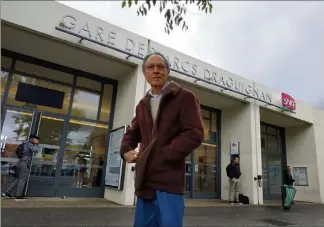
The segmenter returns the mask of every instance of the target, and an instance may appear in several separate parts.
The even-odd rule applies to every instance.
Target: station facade
[[[17,160],[14,153],[15,147],[27,138],[32,133],[38,133],[41,138],[40,150],[34,158],[28,188],[28,196],[102,197],[124,205],[134,205],[134,179],[133,164],[126,164],[117,159],[113,161],[112,132],[116,132],[129,124],[135,113],[135,106],[149,89],[141,70],[142,58],[151,51],[159,51],[167,56],[172,68],[171,78],[181,86],[193,91],[199,98],[204,122],[205,140],[186,160],[186,199],[228,199],[229,185],[225,170],[230,161],[231,155],[239,154],[242,173],[240,191],[249,197],[252,204],[263,204],[265,200],[280,200],[281,190],[284,166],[291,165],[297,191],[296,200],[320,203],[324,203],[324,111],[294,99],[292,94],[275,91],[259,84],[171,49],[158,43],[56,2],[4,1],[1,8],[1,179],[2,189],[11,182],[10,170]]]

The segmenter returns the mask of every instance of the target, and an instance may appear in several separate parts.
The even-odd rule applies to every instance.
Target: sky
[[[324,109],[324,1],[268,1],[238,1],[213,1],[213,13],[207,15],[197,10],[195,6],[189,6],[185,19],[189,27],[188,31],[183,31],[179,28],[167,35],[164,31],[164,17],[156,10],[150,11],[146,17],[136,15],[136,7],[126,8],[121,9],[121,1],[58,1],[64,4],[118,26],[167,46],[198,59],[266,86],[274,90],[287,93],[296,99]]]

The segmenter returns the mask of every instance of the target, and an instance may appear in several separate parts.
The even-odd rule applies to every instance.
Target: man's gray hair
[[[142,71],[144,72],[146,62],[149,57],[154,55],[158,55],[158,56],[162,57],[163,60],[167,70],[168,70],[169,73],[170,71],[170,65],[167,58],[162,54],[163,53],[157,52],[156,51],[151,53],[150,53],[145,56],[143,60],[142,67]]]

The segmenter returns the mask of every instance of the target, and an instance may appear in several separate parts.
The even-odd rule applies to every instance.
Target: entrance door
[[[18,160],[16,156],[15,151],[18,145],[27,140],[30,134],[31,127],[32,123],[33,113],[34,112],[28,111],[7,110],[2,112],[4,119],[2,120],[1,141],[1,178],[2,192],[5,191],[14,179],[13,175],[13,171],[16,167]],[[11,192],[14,194],[16,192]]]
[[[64,119],[59,118],[50,116],[37,112],[35,114],[35,121],[32,122],[35,124],[35,131],[41,138],[38,152],[37,152],[33,158],[30,175],[29,182],[27,189],[27,195],[30,196],[44,196],[44,197],[56,195],[56,183],[59,176],[57,170],[60,165],[59,159],[61,139],[63,134],[64,123]]]
[[[220,168],[221,163],[220,158],[220,152],[218,144],[220,144],[220,112],[214,109],[208,107],[202,106],[201,109],[203,119],[204,127],[204,141],[191,155],[186,158],[186,198],[199,199],[216,199],[220,198],[221,177]]]
[[[264,200],[281,200],[281,194],[282,178],[283,168],[285,160],[284,156],[282,140],[282,131],[278,128],[268,125],[262,125],[261,136],[262,158],[263,180],[262,179],[263,185],[263,194]]]
[[[194,181],[192,193],[193,193],[192,197],[195,198],[214,199],[218,197],[217,182],[217,159],[216,155],[217,153],[216,149],[216,145],[203,143],[199,148],[195,150],[193,154],[194,158],[194,166],[193,177]]]
[[[218,163],[217,153],[215,144],[210,144],[204,143],[192,153],[192,155],[188,156],[186,160],[186,198],[201,199],[215,199],[220,197],[219,189],[220,181],[219,172],[217,167]]]
[[[26,191],[28,196],[55,196],[55,188],[56,170],[58,166],[58,156],[60,149],[60,137],[61,139],[64,124],[64,120],[45,115],[38,111],[30,112],[12,108],[5,110],[5,117],[3,121],[3,126],[1,134],[2,160],[1,159],[2,175],[5,180],[5,185],[4,190],[12,182],[13,178],[10,173],[10,169],[15,167],[18,160],[15,154],[15,150],[18,145],[27,140],[31,134],[38,134],[41,138],[38,152],[34,155],[31,168],[29,181],[26,186],[27,190]]]

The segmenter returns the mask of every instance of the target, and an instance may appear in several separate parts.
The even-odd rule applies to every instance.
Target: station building
[[[172,67],[171,76],[179,85],[192,91],[199,97],[204,122],[205,142],[187,158],[186,175],[186,199],[228,199],[228,181],[225,170],[232,155],[240,155],[242,176],[240,191],[249,197],[251,204],[262,204],[267,200],[277,200],[281,198],[281,189],[284,166],[291,165],[297,191],[296,200],[320,203],[324,203],[324,111],[294,99],[293,95],[274,90],[179,52],[148,39],[54,1],[2,1],[1,6],[1,180],[3,190],[11,181],[10,171],[17,161],[14,149],[32,133],[38,133],[41,138],[40,150],[34,158],[27,192],[29,196],[56,197],[102,197],[124,205],[134,205],[134,179],[133,164],[126,164],[118,158],[118,140],[134,115],[136,105],[149,89],[141,70],[142,58],[151,51],[159,51],[167,56]]]

